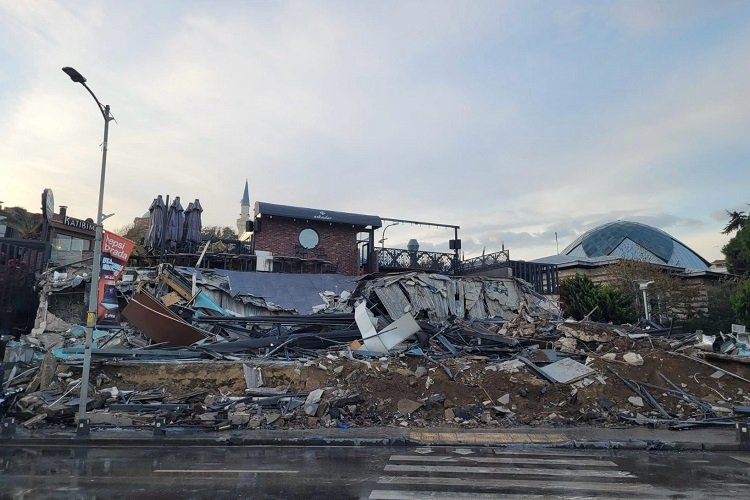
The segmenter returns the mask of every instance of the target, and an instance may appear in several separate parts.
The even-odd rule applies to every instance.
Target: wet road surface
[[[703,453],[547,450],[475,448],[293,447],[179,447],[174,446],[124,447],[13,446],[0,443],[0,498],[24,499],[37,498],[181,498],[326,498],[410,499],[415,498],[451,499],[530,498],[750,498],[750,453]]]

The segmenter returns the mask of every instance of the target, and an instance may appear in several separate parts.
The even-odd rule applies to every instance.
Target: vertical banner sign
[[[131,253],[135,247],[135,243],[125,238],[105,230],[102,239],[102,254],[101,271],[99,283],[98,310],[97,324],[104,325],[119,325],[120,321],[117,294],[115,285],[123,271]]]

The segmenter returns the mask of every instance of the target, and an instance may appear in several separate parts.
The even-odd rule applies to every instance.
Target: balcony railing
[[[378,266],[381,271],[415,270],[430,271],[448,274],[453,273],[454,265],[454,254],[450,253],[429,252],[423,251],[411,251],[403,249],[387,248],[383,248],[378,251]]]
[[[499,268],[510,267],[509,250],[504,250],[502,251],[473,258],[462,261],[459,265],[459,273],[464,274],[474,272],[484,271]]]

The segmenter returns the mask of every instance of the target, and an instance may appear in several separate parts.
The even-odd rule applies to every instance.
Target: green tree
[[[237,233],[229,226],[222,227],[218,226],[206,226],[202,228],[201,233],[202,237],[205,238],[234,240],[238,239]]]
[[[6,218],[5,223],[7,227],[11,228],[13,232],[13,236],[25,239],[36,239],[40,236],[42,227],[42,218],[41,214],[34,214],[20,207],[11,207],[1,211]]]
[[[741,322],[746,323],[750,322],[750,279],[744,279],[738,286],[736,290],[731,297],[731,305],[737,319]]]
[[[586,276],[579,273],[561,281],[561,299],[564,305],[565,314],[578,320],[582,319],[590,314],[589,318],[595,321],[600,321],[618,323],[625,323],[634,321],[636,317],[633,313],[632,301],[619,289],[614,286],[595,284]]]
[[[742,211],[731,211],[727,210],[726,212],[730,219],[725,227],[722,231],[723,234],[729,234],[735,231],[738,231],[744,228],[748,219],[748,215]]]
[[[750,225],[746,225],[739,230],[737,232],[723,248],[722,250],[726,258],[728,272],[743,276],[750,274]]]

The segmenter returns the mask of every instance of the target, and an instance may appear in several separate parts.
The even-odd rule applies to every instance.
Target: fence
[[[34,288],[38,276],[43,270],[46,262],[47,246],[46,242],[9,238],[0,238],[0,333],[7,334],[11,333],[18,334],[29,331],[32,326],[38,304],[38,298]]]

